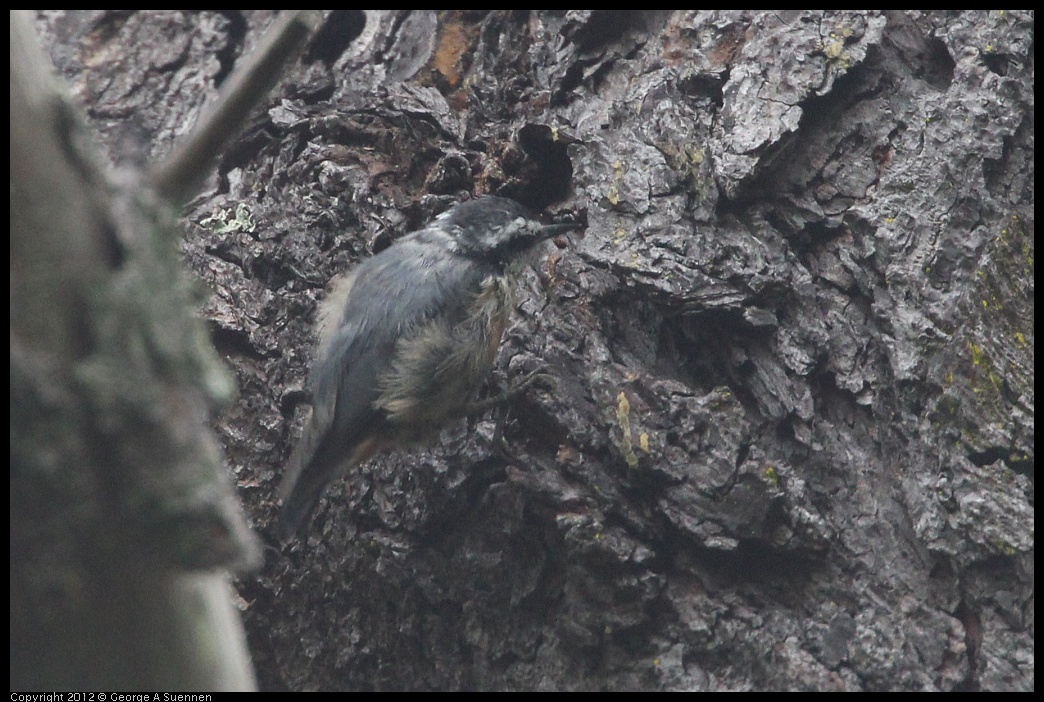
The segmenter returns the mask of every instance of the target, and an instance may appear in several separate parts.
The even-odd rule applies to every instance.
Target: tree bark
[[[184,255],[212,293],[204,307],[212,339],[240,381],[240,401],[216,422],[240,496],[270,548],[263,573],[239,580],[251,646],[265,689],[1029,690],[1033,688],[1033,12],[681,11],[342,11],[331,13],[298,65],[221,161],[218,176],[189,210]],[[529,391],[502,418],[508,456],[492,440],[498,417],[474,417],[446,431],[435,446],[379,457],[330,488],[304,541],[281,551],[274,540],[275,489],[299,428],[316,303],[329,279],[463,198],[491,192],[586,218],[587,230],[547,256],[526,278],[519,313],[502,346],[494,386],[543,367],[555,388]],[[39,16],[53,57],[114,153],[162,154],[273,17],[267,12],[56,13]]]
[[[202,323],[191,315],[191,292],[172,245],[170,214],[152,204],[148,190],[114,176],[102,166],[80,116],[52,77],[34,34],[33,17],[14,10],[11,15],[11,683],[13,691],[199,691],[252,689],[256,684],[226,571],[257,561],[256,550],[222,470],[216,443],[207,426],[209,408],[232,387],[208,343]]]

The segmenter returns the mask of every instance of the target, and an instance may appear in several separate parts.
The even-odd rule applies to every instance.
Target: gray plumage
[[[351,466],[367,460],[379,448],[413,444],[434,435],[447,421],[462,415],[489,374],[514,302],[515,279],[526,254],[537,242],[575,227],[571,224],[543,226],[519,204],[506,198],[486,197],[458,205],[355,268],[333,286],[319,313],[319,347],[310,375],[312,406],[279,488],[282,507],[279,529],[282,540],[290,540],[310,517],[326,486]]]

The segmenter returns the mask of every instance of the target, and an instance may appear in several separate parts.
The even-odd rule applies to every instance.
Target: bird
[[[427,440],[453,419],[463,416],[490,372],[514,303],[519,274],[540,242],[579,227],[576,222],[543,224],[530,209],[510,198],[489,195],[454,205],[418,231],[408,234],[335,281],[318,312],[318,346],[308,377],[311,402],[301,435],[289,459],[278,492],[280,507],[278,533],[284,544],[292,540],[309,521],[326,487],[350,468],[367,461],[379,450],[407,447]]]

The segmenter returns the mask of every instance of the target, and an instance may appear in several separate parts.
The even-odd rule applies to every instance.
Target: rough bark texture
[[[218,420],[230,468],[256,527],[272,544],[275,487],[299,426],[315,305],[331,277],[470,193],[495,192],[587,216],[588,228],[528,276],[517,319],[502,348],[496,384],[543,367],[556,378],[554,391],[534,389],[512,407],[505,426],[508,457],[491,442],[496,418],[482,416],[449,429],[431,449],[380,457],[331,487],[303,544],[269,551],[263,573],[238,583],[262,686],[274,689],[862,689],[1025,690],[1033,688],[1033,14],[1014,12],[417,12],[332,13],[306,55],[226,157],[213,187],[190,211],[185,257],[214,292],[203,312],[241,385],[240,403]],[[42,14],[54,57],[115,152],[163,153],[191,123],[232,63],[254,43],[272,15],[229,13]]]

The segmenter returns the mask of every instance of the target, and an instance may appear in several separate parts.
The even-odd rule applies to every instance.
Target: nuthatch
[[[290,540],[309,519],[327,485],[347,469],[369,459],[380,448],[411,445],[434,435],[449,421],[463,415],[490,372],[514,302],[517,277],[529,252],[537,243],[577,227],[575,223],[544,225],[515,200],[489,196],[457,205],[358,266],[334,285],[319,311],[319,347],[310,375],[312,406],[279,488],[282,509],[279,530],[283,542]]]

